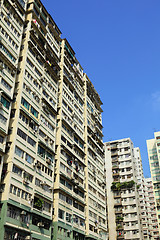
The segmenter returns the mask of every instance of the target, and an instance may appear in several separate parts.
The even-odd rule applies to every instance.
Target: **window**
[[[22,169],[21,169],[15,165],[13,165],[12,172],[16,173],[17,175],[22,176]]]
[[[0,135],[0,143],[3,143],[4,139],[4,137]]]
[[[45,158],[45,149],[39,145],[38,146],[38,154],[44,158]]]
[[[28,136],[27,142],[34,147],[36,146],[36,142],[31,138]]]
[[[7,217],[8,217],[18,220],[19,216],[19,212],[17,208],[13,207],[15,208],[11,207],[8,207],[7,213]]]
[[[2,95],[1,97],[1,102],[5,108],[6,107],[8,110],[10,106],[10,102],[6,100]]]
[[[17,196],[20,197],[21,189],[18,188],[17,192]]]
[[[65,180],[61,178],[60,179],[60,183],[64,185],[65,185]]]
[[[77,139],[74,135],[74,140],[77,144],[78,142],[78,137]]]
[[[44,202],[44,210],[48,212],[50,212],[51,208],[51,204],[50,204],[46,202]]]
[[[20,149],[20,148],[16,146],[15,149],[15,154],[20,157],[23,158],[24,154],[24,151]]]
[[[27,136],[22,130],[18,128],[17,132],[17,136],[18,135],[23,139],[26,141]]]
[[[5,124],[7,123],[7,119],[2,115],[0,113],[0,123]]]
[[[37,119],[38,117],[38,113],[32,106],[31,108],[31,112]]]
[[[30,104],[23,98],[22,97],[21,104],[28,110],[29,110]]]
[[[66,187],[70,189],[71,191],[72,189],[72,185],[66,181]]]
[[[80,141],[79,144],[82,149],[84,146]]]
[[[65,195],[64,195],[61,193],[59,193],[59,199],[64,200],[62,201],[66,201],[66,199]]]
[[[83,212],[84,212],[84,207],[80,205],[79,206],[79,210]]]
[[[72,205],[72,199],[71,199],[68,197],[66,197],[66,202],[71,205]]]
[[[66,214],[66,220],[67,222],[71,222],[71,214],[67,213]]]
[[[1,48],[3,52],[14,62],[16,62],[16,59],[11,55],[13,54],[9,54],[11,53],[1,44],[0,45],[0,50]]]
[[[3,79],[2,78],[1,82],[4,87],[8,90],[11,91],[12,87]]]
[[[13,186],[13,192],[11,192],[15,195],[16,195],[17,189],[17,187]]]
[[[59,209],[58,213],[58,217],[62,219],[64,219],[64,211],[60,209]]]
[[[25,159],[28,163],[32,164],[34,162],[34,158],[30,156],[30,155],[26,153]]]

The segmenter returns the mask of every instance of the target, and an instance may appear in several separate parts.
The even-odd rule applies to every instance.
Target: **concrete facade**
[[[147,146],[149,162],[150,165],[151,177],[153,185],[153,189],[156,206],[156,210],[158,221],[158,229],[160,229],[160,154],[159,156],[160,150],[159,151],[160,141],[160,132],[155,132],[154,134],[154,138],[149,140],[147,140]]]
[[[153,193],[153,186],[152,182],[150,178],[145,178],[143,174],[142,160],[141,158],[140,149],[138,148],[134,148],[135,166],[137,178],[137,186],[139,194],[140,209],[141,215],[141,224],[142,226],[144,239],[148,239],[146,240],[153,239],[159,239],[158,223],[156,213],[155,205],[155,201]]]
[[[104,170],[104,160],[101,109],[102,102],[93,85],[76,58],[74,51],[66,39],[61,39],[61,32],[56,24],[41,2],[37,0],[14,0],[1,0],[0,5],[0,126],[0,174],[1,178],[0,189],[0,239],[39,240],[73,239],[77,240],[90,239],[107,239],[106,205]]]
[[[143,234],[141,222],[141,216],[139,199],[139,195],[137,187],[137,177],[133,143],[129,138],[126,138],[105,143],[105,163],[106,173],[107,195],[108,221],[109,237],[110,240],[121,239],[134,239],[138,240],[143,239]]]

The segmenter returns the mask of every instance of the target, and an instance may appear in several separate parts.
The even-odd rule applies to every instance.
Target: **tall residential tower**
[[[109,237],[110,240],[120,239],[131,240],[129,239],[143,240],[143,235],[141,221],[141,216],[139,199],[139,195],[137,187],[137,173],[134,154],[134,149],[133,144],[130,138],[126,138],[105,143],[105,159],[106,173],[107,195],[108,221]]]
[[[104,169],[104,155],[103,150],[101,108],[102,102],[92,83],[75,56],[75,52],[67,40],[61,38],[61,32],[53,19],[39,0],[0,0],[0,129],[0,239],[57,240],[68,240],[72,239],[81,240],[87,239],[92,240],[96,239],[103,240],[107,239],[106,207]]]
[[[151,173],[151,175],[153,186],[154,195],[156,203],[156,209],[158,220],[159,230],[160,228],[160,132],[155,132],[154,135],[154,139],[147,140],[147,144],[148,154],[149,161]]]

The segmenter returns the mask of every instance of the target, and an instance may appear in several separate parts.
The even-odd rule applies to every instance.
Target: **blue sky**
[[[146,139],[153,139],[153,133],[160,130],[160,73],[160,0],[154,0],[83,0],[79,1],[67,0],[56,1],[50,0],[46,1],[42,0],[43,3],[55,21],[62,32],[62,37],[67,39],[76,53],[76,56],[90,79],[93,83],[103,102],[103,111],[104,141],[114,140],[126,137],[130,137],[133,142],[135,147],[140,147],[143,164],[144,176],[150,176],[146,144]]]

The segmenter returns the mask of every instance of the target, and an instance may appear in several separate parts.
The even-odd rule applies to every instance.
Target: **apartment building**
[[[1,0],[0,5],[0,99],[0,174],[1,178],[0,187],[0,239],[36,240],[59,239],[74,239],[78,240],[89,239],[107,239],[105,188],[102,131],[101,107],[102,103],[93,85],[76,58],[75,53],[67,40],[61,38],[61,32],[53,19],[39,0]]]
[[[51,239],[53,199],[54,157],[55,155],[55,141],[57,114],[57,107],[60,54],[60,31],[51,17],[42,4],[36,5],[36,2],[32,1],[25,2],[21,1],[6,1],[1,1],[1,39],[2,67],[3,65],[1,83],[2,90],[1,101],[2,109],[9,122],[9,129],[6,128],[6,138],[6,143],[1,180],[1,188],[3,193],[1,193],[1,224],[0,239],[10,239]],[[11,74],[15,71],[14,78]]]
[[[143,235],[141,221],[141,216],[139,200],[139,195],[137,187],[137,177],[134,153],[134,147],[132,141],[128,138],[112,141],[105,143],[105,163],[106,173],[107,195],[108,221],[109,237],[110,240],[121,239],[134,239],[138,240],[143,239]]]
[[[160,141],[160,132],[155,132],[154,134],[154,138],[149,140],[147,140],[147,145],[148,155],[150,167],[152,183],[153,183],[153,188],[154,196],[156,204],[156,209],[158,221],[158,229],[160,229],[160,162],[159,164],[160,158],[160,154],[159,156],[160,150],[159,151]]]
[[[150,231],[152,238],[150,239],[154,239],[156,240],[160,239],[159,229],[158,225],[158,221],[156,212],[155,197],[154,199],[153,184],[151,178],[145,178],[145,182],[147,194],[148,196],[147,200],[148,206],[148,211],[150,227]]]
[[[14,98],[14,90],[18,68],[17,69],[21,44],[22,34],[23,32],[24,14],[26,6],[24,1],[20,2],[14,5],[13,3],[9,4],[7,1],[1,1],[0,4],[0,63],[0,84],[1,88],[0,89],[0,177],[2,173],[3,160],[5,151],[6,144],[7,136],[8,132],[10,132],[9,127],[9,121],[11,112],[11,108],[12,102]],[[3,191],[3,186],[2,184],[0,191]]]
[[[149,204],[148,200],[149,200],[148,196],[147,192],[148,193],[145,180],[143,174],[142,160],[141,157],[140,150],[137,146],[137,148],[134,148],[134,157],[135,167],[137,182],[137,187],[139,195],[139,201],[141,216],[141,224],[142,226],[144,239],[150,239],[151,237],[150,220],[151,215],[149,215]]]
[[[106,209],[105,202],[104,175],[103,152],[102,132],[101,113],[101,102],[99,97],[88,77],[84,74],[81,66],[77,60],[74,52],[67,40],[63,39],[61,47],[61,66],[58,103],[57,127],[56,140],[55,174],[54,185],[54,214],[53,218],[54,226],[54,233],[55,239],[106,239],[106,218],[105,213]]]
[[[153,194],[153,186],[152,182],[150,178],[144,178],[143,171],[141,156],[139,148],[134,148],[135,166],[137,178],[137,184],[138,182],[137,189],[138,187],[140,205],[141,217],[141,222],[143,231],[144,239],[159,239],[158,222],[156,214],[155,203],[154,195]]]

